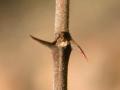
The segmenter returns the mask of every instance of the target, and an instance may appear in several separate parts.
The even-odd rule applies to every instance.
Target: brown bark
[[[67,81],[68,67],[69,58],[71,51],[71,47],[72,46],[68,45],[65,47],[56,47],[53,52],[54,62],[54,88],[53,86],[54,89],[52,90],[67,90]]]
[[[54,85],[53,90],[67,90],[67,81],[68,65],[69,59],[71,51],[71,45],[70,43],[71,37],[69,33],[69,0],[56,0],[56,6],[55,21],[55,38],[58,38],[56,39],[55,48],[54,47],[52,51],[53,51],[54,65]]]
[[[68,32],[69,30],[69,0],[56,0],[56,5],[55,18],[55,34],[61,32]]]
[[[70,34],[67,32],[62,32],[60,36],[57,40],[55,44],[55,45],[52,50],[53,52],[53,56],[54,62],[53,60],[54,64],[54,85],[53,89],[54,88],[53,90],[67,90],[67,80],[68,70],[68,66],[70,54],[72,49],[71,48],[70,40],[71,40]]]

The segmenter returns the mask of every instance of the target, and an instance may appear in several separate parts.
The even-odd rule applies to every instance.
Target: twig
[[[73,40],[69,32],[69,0],[56,0],[56,5],[55,22],[55,40],[52,42],[48,42],[37,38],[31,35],[32,38],[42,44],[48,47],[52,50],[53,59],[54,69],[54,85],[53,90],[67,90],[67,81],[68,67],[69,59],[72,48],[71,50],[71,42],[72,42],[79,47],[79,48],[84,56],[86,57],[85,53],[83,51],[79,45]]]

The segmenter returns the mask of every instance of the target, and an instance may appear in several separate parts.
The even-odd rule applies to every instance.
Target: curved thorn
[[[83,55],[88,62],[88,59],[82,48],[81,49],[80,45],[78,45],[72,38],[71,42],[77,46],[80,50]]]
[[[31,35],[30,36],[30,37],[43,45],[50,47],[53,46],[51,42],[45,41],[37,38]]]

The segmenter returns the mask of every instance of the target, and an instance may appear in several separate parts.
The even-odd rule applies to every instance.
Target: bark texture
[[[70,54],[72,49],[71,48],[70,40],[71,40],[70,34],[67,32],[62,32],[60,36],[57,40],[55,44],[55,45],[52,50],[53,52],[53,56],[54,62],[53,60],[54,64],[54,85],[53,89],[54,88],[53,90],[67,90],[67,80],[68,70],[68,66]]]
[[[55,33],[64,32],[68,32],[69,30],[69,0],[56,0],[56,6],[55,19]]]
[[[54,45],[55,46],[52,51],[53,51],[54,65],[54,85],[53,90],[67,90],[67,77],[68,69],[68,65],[70,54],[72,49],[71,48],[71,42],[70,44],[71,37],[69,33],[69,0],[56,0],[56,5],[55,20],[55,37],[56,39]]]
[[[54,88],[53,86],[54,90],[67,90],[67,80],[68,66],[69,58],[71,51],[71,47],[72,46],[68,45],[65,47],[58,47],[60,48],[56,47],[53,52],[54,62]]]

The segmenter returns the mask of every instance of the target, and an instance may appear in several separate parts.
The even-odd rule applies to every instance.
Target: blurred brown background
[[[45,40],[52,41],[54,38],[54,18],[55,4],[55,0],[0,0],[0,90],[52,90],[53,69],[52,66],[52,56],[49,49],[44,47],[30,38],[29,35],[30,34]],[[89,62],[87,63],[80,53],[78,49],[73,45],[73,50],[71,56],[69,64],[68,86],[69,90],[120,90],[120,31],[120,0],[71,0],[70,11],[70,31],[75,40],[79,43],[86,53],[88,57]]]

